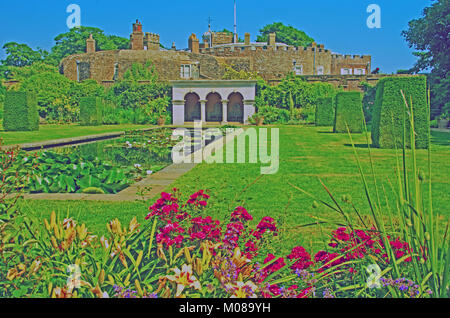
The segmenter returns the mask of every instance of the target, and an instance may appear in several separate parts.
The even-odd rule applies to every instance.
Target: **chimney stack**
[[[199,40],[194,33],[189,37],[188,44],[189,50],[193,53],[199,54]]]
[[[275,46],[276,44],[276,33],[270,33],[269,35],[269,39],[268,46]]]
[[[131,49],[132,50],[144,50],[144,34],[142,31],[142,24],[137,20],[136,19],[136,23],[133,24],[133,32],[130,37]]]
[[[245,33],[245,45],[250,45],[250,33]]]
[[[92,34],[91,33],[89,37],[86,41],[86,53],[95,53],[96,51],[96,42],[93,38]]]

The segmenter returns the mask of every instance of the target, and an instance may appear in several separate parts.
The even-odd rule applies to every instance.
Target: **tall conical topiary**
[[[427,106],[427,97],[426,76],[404,76],[402,77],[393,77],[383,78],[378,82],[373,115],[372,130],[372,139],[374,147],[385,148],[403,147],[403,135],[404,128],[409,131],[410,123],[408,119],[411,110],[406,108],[402,92],[409,106],[413,106],[416,148],[428,148]],[[406,146],[410,148],[410,136],[406,133]]]

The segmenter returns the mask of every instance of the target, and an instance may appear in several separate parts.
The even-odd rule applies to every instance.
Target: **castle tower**
[[[146,33],[145,35],[144,42],[144,46],[147,47],[147,50],[159,50],[160,48],[160,37],[158,34],[150,33]]]
[[[142,30],[142,24],[137,20],[136,19],[136,23],[133,24],[133,32],[130,37],[131,49],[132,50],[144,50],[144,34]]]
[[[95,53],[96,51],[96,42],[93,38],[92,34],[91,33],[89,37],[86,41],[86,53]]]
[[[199,54],[199,40],[194,33],[189,37],[188,44],[189,50],[193,53]]]

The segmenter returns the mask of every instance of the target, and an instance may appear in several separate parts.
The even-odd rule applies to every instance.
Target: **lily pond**
[[[29,181],[24,189],[27,193],[65,193],[114,194],[120,192],[131,184],[137,182],[150,175],[159,171],[172,163],[171,156],[171,149],[178,142],[171,138],[172,130],[167,128],[160,128],[147,131],[132,131],[119,138],[71,146],[31,152],[22,151],[17,155],[21,157],[19,161],[26,166],[33,166],[32,173],[26,177]]]

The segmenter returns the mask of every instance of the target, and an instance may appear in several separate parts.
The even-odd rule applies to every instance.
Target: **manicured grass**
[[[280,126],[280,167],[277,174],[260,176],[260,164],[201,164],[169,186],[167,191],[175,187],[181,190],[185,198],[197,190],[208,189],[211,196],[207,214],[222,221],[227,219],[236,206],[242,205],[253,215],[255,225],[263,216],[271,216],[279,222],[280,232],[272,249],[278,254],[288,252],[293,246],[302,245],[316,250],[322,246],[329,230],[338,226],[332,226],[327,228],[303,225],[316,222],[317,218],[339,220],[336,213],[322,206],[312,208],[313,200],[292,187],[289,183],[316,195],[323,200],[332,203],[319,180],[323,181],[338,201],[348,212],[352,208],[341,201],[342,195],[350,195],[354,204],[364,216],[370,215],[369,209],[348,134],[332,134],[332,127],[322,127]],[[29,201],[22,203],[25,211],[36,211],[38,216],[48,216],[53,209],[64,217],[68,214],[81,223],[85,223],[91,231],[101,235],[106,233],[105,223],[117,216],[125,224],[135,215],[141,223],[147,212],[148,204],[136,203],[109,203]],[[448,220],[450,212],[448,208],[448,194],[450,190],[450,134],[433,132],[432,145],[432,174],[433,207],[442,219]],[[371,149],[378,186],[384,186],[391,208],[396,198],[388,182],[395,184],[395,150]],[[353,138],[365,173],[370,176],[370,162],[364,134],[354,134]],[[427,154],[426,150],[418,150],[418,167],[426,173],[426,162]],[[372,179],[368,177],[371,188],[374,189]],[[427,185],[423,184],[423,190],[427,190]],[[383,203],[386,213],[388,207]]]
[[[41,125],[39,131],[27,132],[5,132],[0,125],[0,136],[3,140],[3,145],[7,145],[38,142],[49,140],[85,136],[120,131],[124,131],[136,129],[146,128],[151,126],[135,125],[130,124],[118,125],[88,126],[81,126],[77,124],[73,124],[69,125]]]

